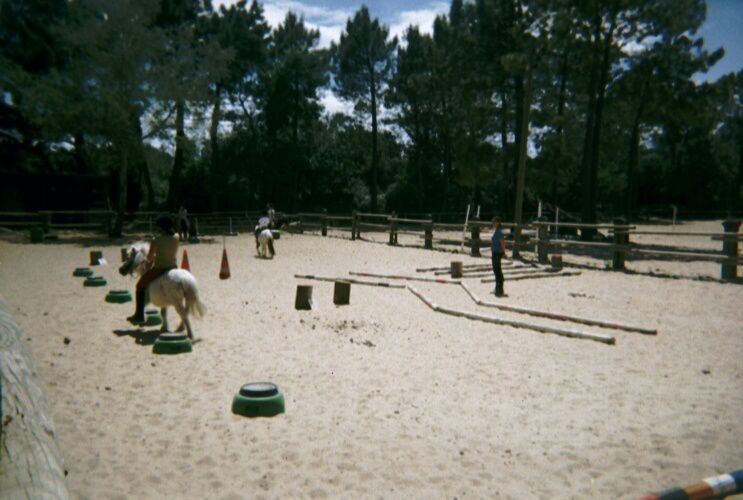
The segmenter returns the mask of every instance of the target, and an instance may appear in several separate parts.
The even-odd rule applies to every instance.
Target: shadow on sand
[[[120,337],[126,336],[130,336],[134,338],[136,344],[146,346],[153,345],[160,333],[159,328],[154,330],[148,330],[146,331],[140,328],[135,329],[122,329],[114,330],[114,334]]]

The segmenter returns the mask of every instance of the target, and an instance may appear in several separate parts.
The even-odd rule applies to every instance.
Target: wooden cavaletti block
[[[350,295],[351,283],[347,281],[336,281],[334,284],[334,293],[333,300],[334,304],[339,305],[348,305],[350,302]]]
[[[295,309],[300,310],[312,310],[312,291],[313,287],[310,285],[298,285],[297,288],[295,300]]]

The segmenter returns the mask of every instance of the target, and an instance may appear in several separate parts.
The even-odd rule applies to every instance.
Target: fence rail
[[[562,253],[568,248],[611,253],[613,269],[624,269],[626,259],[631,256],[661,256],[666,259],[684,261],[693,260],[714,262],[721,264],[721,276],[723,280],[737,279],[737,266],[743,265],[743,259],[738,252],[739,243],[743,238],[739,231],[741,220],[725,220],[722,232],[664,231],[640,230],[618,218],[612,223],[595,223],[556,222],[543,219],[519,225],[506,221],[501,225],[511,229],[511,247],[516,258],[521,250],[534,251],[540,263],[549,263],[549,253]],[[481,237],[481,231],[491,224],[485,221],[475,220],[459,223],[437,222],[430,213],[424,218],[399,217],[395,214],[373,213],[354,211],[351,215],[331,214],[323,211],[282,214],[287,230],[302,233],[306,230],[318,231],[326,237],[329,229],[339,232],[350,232],[351,240],[362,239],[362,233],[389,233],[389,245],[398,245],[398,235],[417,236],[424,240],[424,248],[433,250],[434,244],[466,246],[473,256],[481,256],[480,249],[490,243]],[[111,210],[77,211],[0,212],[0,227],[17,228],[29,228],[40,227],[46,232],[56,229],[76,229],[109,231],[115,215]],[[258,212],[189,213],[190,219],[198,234],[234,234],[234,230],[252,232],[255,223],[263,215]],[[675,247],[655,248],[647,243],[630,242],[631,236],[673,236],[696,237],[722,241],[721,252],[694,252]],[[555,238],[560,227],[591,231],[604,230],[609,233],[611,241],[585,241]],[[125,213],[125,231],[151,231],[159,212]],[[347,222],[334,225],[329,222]]]

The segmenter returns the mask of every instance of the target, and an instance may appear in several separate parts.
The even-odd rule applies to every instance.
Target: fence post
[[[323,236],[327,236],[328,229],[327,214],[327,209],[323,209],[322,211],[321,226],[321,235]]]
[[[425,230],[424,249],[433,249],[433,219],[432,214],[426,214],[430,222],[426,224],[424,230]]]
[[[298,215],[299,219],[298,230],[298,234],[303,234],[304,230],[303,226],[304,218],[304,217],[301,213]]]
[[[629,231],[627,228],[627,221],[622,218],[616,218],[613,222],[614,226],[613,231],[613,241],[614,245],[618,245],[625,246],[629,244]],[[615,249],[614,253],[612,266],[614,270],[624,270],[625,268],[626,249]]]
[[[735,220],[729,219],[722,222],[723,228],[725,233],[736,233],[735,237],[723,236],[723,253],[727,258],[738,259],[738,243],[737,235],[741,222],[740,220]],[[733,280],[737,278],[737,262],[723,262],[721,266],[721,278],[724,280]]]
[[[352,213],[352,224],[351,228],[352,232],[351,239],[354,240],[357,238],[358,228],[358,213],[355,209]]]
[[[475,220],[470,222],[471,242],[471,256],[479,257],[481,255],[480,250],[480,227],[478,223],[477,217],[475,217]]]
[[[390,224],[389,245],[397,245],[397,228],[396,213],[393,211],[388,219]]]
[[[542,264],[547,264],[549,261],[548,255],[549,247],[549,229],[547,217],[541,216],[538,217],[537,234],[537,250],[538,262]]]

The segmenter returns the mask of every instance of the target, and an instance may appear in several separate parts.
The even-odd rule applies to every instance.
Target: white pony
[[[154,280],[148,287],[146,294],[152,303],[160,308],[163,321],[161,332],[168,332],[167,306],[173,306],[182,320],[176,331],[182,331],[186,328],[189,338],[195,340],[189,319],[189,315],[199,318],[206,314],[206,307],[199,299],[196,279],[189,271],[181,269],[173,269]],[[119,269],[120,275],[129,275],[142,276],[152,265],[146,260],[149,250],[149,243],[143,242],[136,242],[128,247],[126,260]]]
[[[272,259],[276,254],[273,242],[274,240],[272,231],[269,229],[264,229],[259,226],[257,226],[255,230],[256,244],[256,248],[257,252],[260,257],[267,258],[269,253]]]

